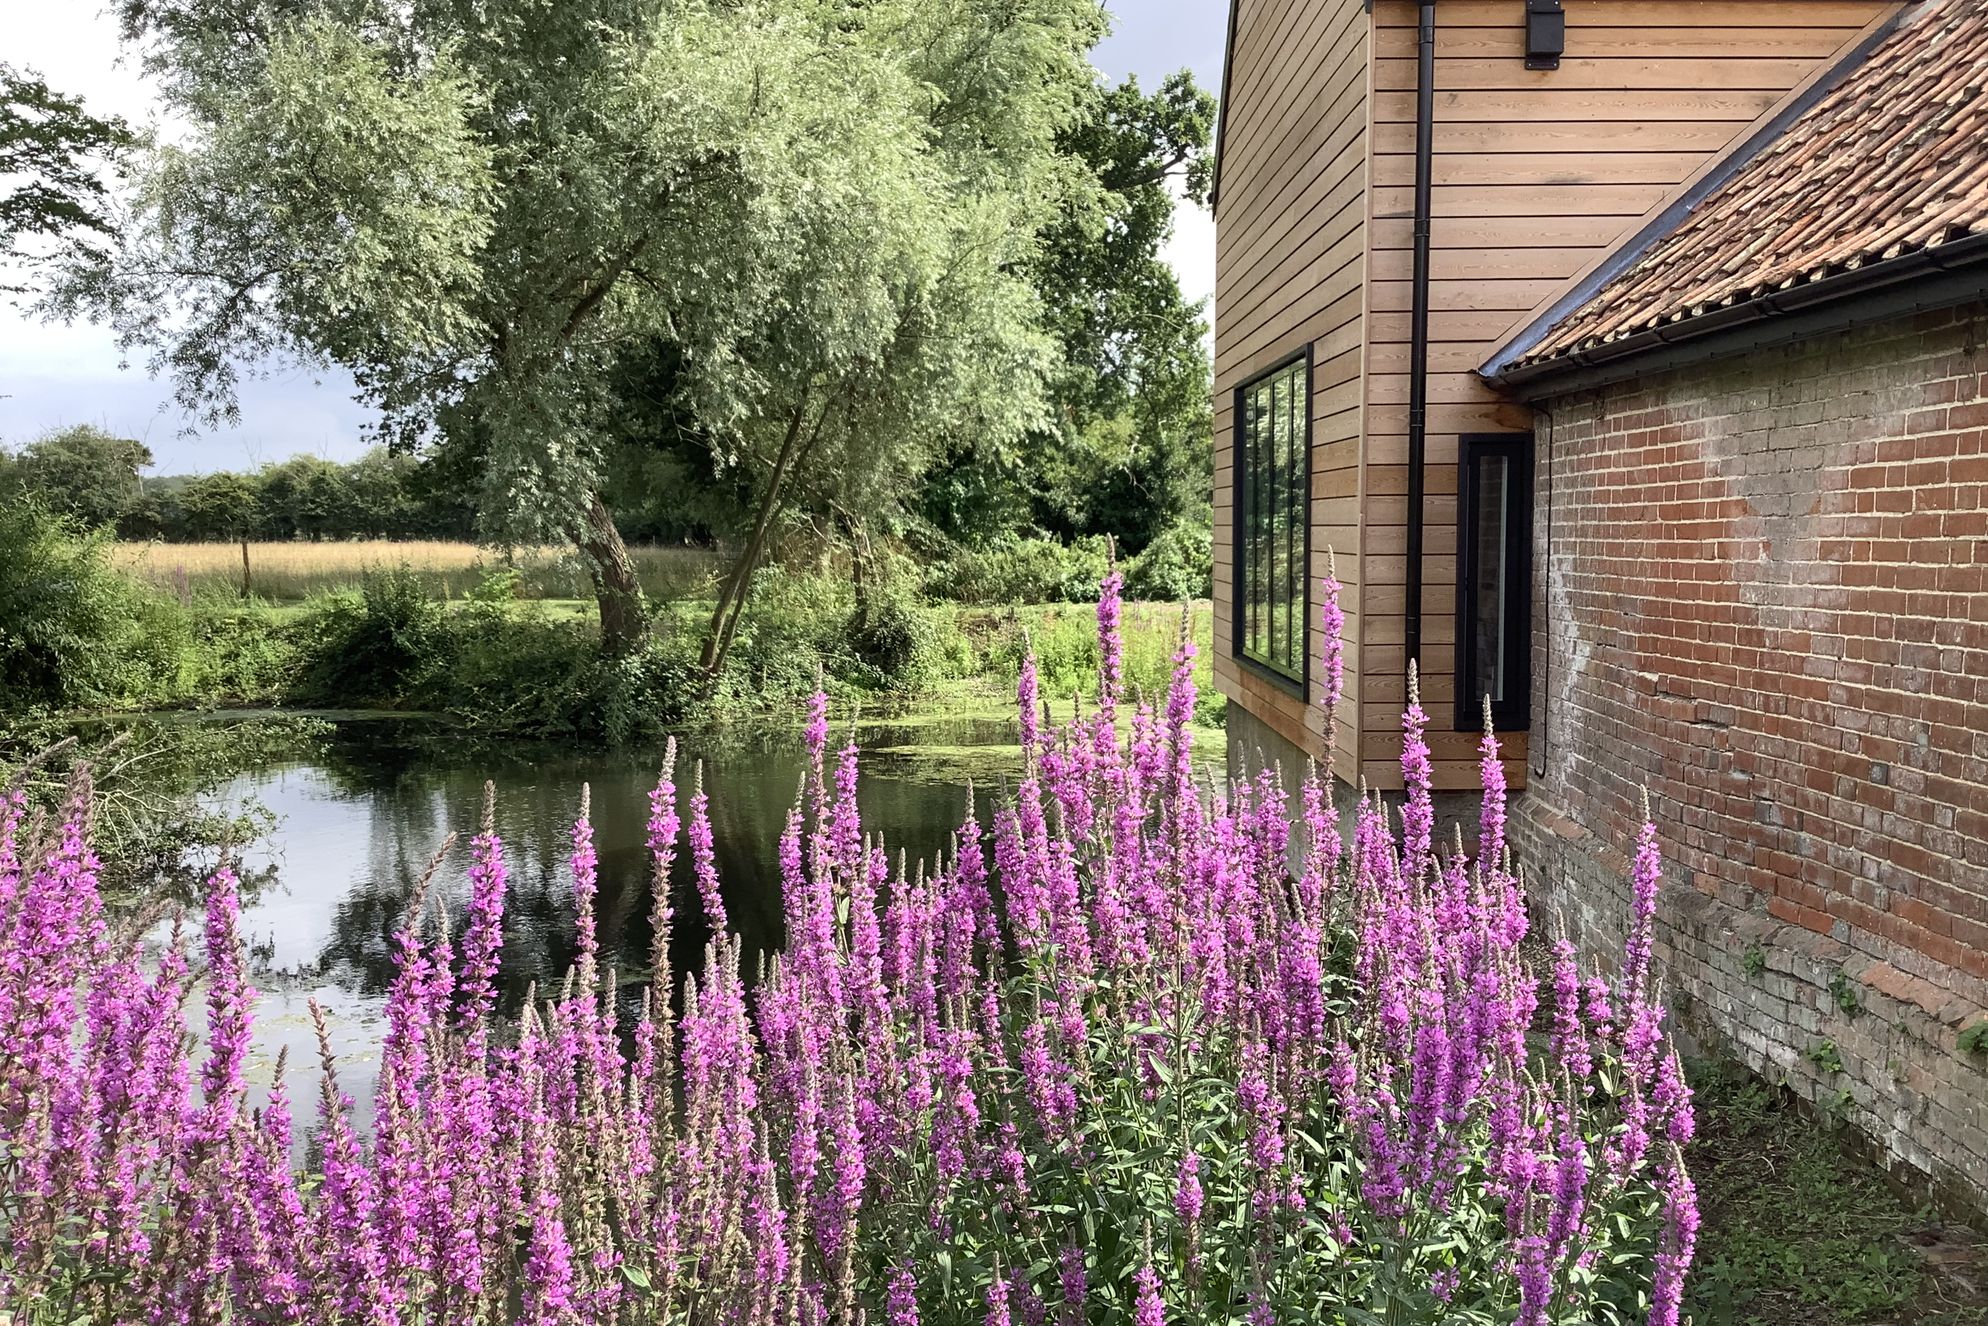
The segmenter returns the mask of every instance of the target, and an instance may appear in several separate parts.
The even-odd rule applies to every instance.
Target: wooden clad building
[[[1542,924],[1597,957],[1619,949],[1629,910],[1624,857],[1646,817],[1657,828],[1665,871],[1655,949],[1673,1009],[1705,1046],[1767,1074],[1862,1129],[1899,1174],[1973,1213],[1988,1204],[1988,677],[1988,0],[1238,0],[1233,12],[1217,214],[1217,677],[1232,701],[1232,750],[1320,755],[1326,747],[1316,589],[1334,550],[1347,622],[1346,691],[1330,741],[1339,778],[1397,789],[1406,667],[1418,659],[1439,787],[1473,790],[1478,720],[1489,694],[1515,788],[1506,835]]]
[[[1215,490],[1216,678],[1231,702],[1308,757],[1326,752],[1316,589],[1332,554],[1344,589],[1346,690],[1331,738],[1333,768],[1343,781],[1399,788],[1400,723],[1410,652],[1417,658],[1439,788],[1473,788],[1480,697],[1492,694],[1515,788],[1525,783],[1529,710],[1533,410],[1476,371],[1494,351],[1593,283],[1625,241],[1686,205],[1731,149],[1799,113],[1835,69],[1879,38],[1902,6],[1882,0],[1444,0],[1430,7],[1425,409],[1418,467],[1413,436],[1417,149],[1422,59],[1420,0],[1234,0],[1230,16],[1216,197]]]

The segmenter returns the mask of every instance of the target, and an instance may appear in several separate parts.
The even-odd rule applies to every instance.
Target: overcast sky
[[[247,378],[240,389],[240,426],[186,437],[187,421],[171,403],[169,384],[150,377],[141,361],[124,368],[108,333],[89,325],[49,326],[27,319],[10,305],[0,302],[0,443],[17,446],[53,428],[87,422],[148,443],[163,473],[251,467],[304,451],[342,460],[358,454],[368,412],[352,400],[350,381],[278,366],[273,376]],[[146,122],[155,114],[147,89],[135,70],[121,63],[115,24],[86,0],[9,3],[0,59],[38,71],[58,90],[83,97],[91,110]],[[1226,0],[1108,0],[1116,27],[1094,56],[1103,73],[1114,80],[1133,73],[1148,87],[1179,67],[1191,68],[1204,88],[1219,88]],[[1213,225],[1205,213],[1183,206],[1169,253],[1190,298],[1210,294],[1213,286]]]

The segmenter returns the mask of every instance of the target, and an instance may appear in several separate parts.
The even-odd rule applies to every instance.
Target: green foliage
[[[1026,270],[1043,227],[1086,182],[1057,148],[1093,87],[1086,52],[1103,29],[1097,0],[1041,0],[993,8],[973,0],[891,0],[851,7],[800,0],[525,3],[240,9],[199,0],[135,0],[121,12],[185,135],[145,159],[133,222],[111,260],[74,262],[49,311],[107,316],[127,345],[155,350],[188,405],[213,418],[233,409],[234,365],[281,353],[350,370],[396,440],[432,440],[476,494],[484,531],[506,540],[579,539],[596,519],[609,449],[630,439],[643,403],[660,403],[681,425],[668,434],[747,511],[869,513],[890,509],[930,456],[961,437],[1011,438],[1046,418],[1043,383],[1055,356]]]
[[[395,704],[419,693],[431,672],[442,665],[437,647],[442,635],[442,611],[418,576],[404,566],[369,576],[356,594],[336,595],[315,605],[301,625],[306,662],[296,684],[296,693],[307,702],[326,704]]]
[[[190,625],[177,605],[138,586],[109,565],[106,549],[107,531],[85,534],[34,499],[0,501],[0,711],[123,706],[150,696],[179,694],[181,655],[190,637]]]
[[[300,632],[259,611],[196,611],[193,622],[193,638],[183,660],[186,696],[201,704],[269,705],[287,702],[295,695],[297,677],[303,662]]]
[[[88,115],[80,99],[58,93],[37,75],[0,62],[0,264],[23,255],[21,240],[68,240],[90,254],[111,230],[106,211],[108,195],[98,167],[115,159],[132,142],[130,131],[121,121]],[[0,291],[18,292],[18,287],[0,284]]]
[[[183,542],[254,540],[472,538],[475,526],[460,492],[437,462],[372,448],[347,465],[303,454],[249,473],[221,471],[195,476],[165,476],[145,481],[142,491],[114,515],[123,537]]]
[[[1865,1011],[1859,985],[1844,971],[1839,969],[1830,979],[1828,988],[1834,1002],[1845,1016],[1853,1018]]]
[[[1209,526],[1178,523],[1168,527],[1131,560],[1126,570],[1125,594],[1135,600],[1168,601],[1208,598],[1212,595],[1212,532]]]
[[[1687,1311],[1700,1326],[1778,1326],[1793,1321],[1825,1326],[1896,1320],[1931,1320],[1916,1307],[1928,1295],[1929,1277],[1916,1255],[1900,1243],[1901,1236],[1930,1222],[1928,1215],[1901,1205],[1881,1176],[1846,1153],[1842,1136],[1806,1121],[1788,1094],[1738,1070],[1702,1072],[1696,1082],[1700,1130],[1688,1156],[1705,1213],[1697,1268],[1688,1292]],[[1961,1314],[1946,1321],[1982,1320],[1978,1314]]]
[[[1749,944],[1742,956],[1742,969],[1748,977],[1757,979],[1767,970],[1767,962],[1765,952],[1761,945],[1756,941]]]
[[[1979,1055],[1988,1055],[1988,1019],[1982,1019],[1962,1030],[1958,1039],[1958,1047],[1963,1053]]]
[[[1823,1072],[1829,1074],[1844,1072],[1844,1064],[1837,1046],[1831,1041],[1823,1040],[1805,1050],[1805,1056]]]
[[[1053,539],[1004,535],[981,549],[962,550],[935,565],[926,575],[926,590],[932,595],[970,604],[1075,603],[1094,601],[1097,586],[1109,568],[1110,547],[1103,537],[1086,538],[1067,545]]]
[[[83,425],[52,431],[25,446],[9,468],[10,486],[44,504],[49,509],[89,528],[116,524],[134,510],[141,499],[140,471],[153,463],[149,449],[135,440],[119,438],[91,426]]]
[[[50,728],[25,724],[13,729],[0,722],[0,786],[24,768],[22,784],[32,803],[53,812],[69,794],[74,767],[90,770],[92,835],[102,862],[98,875],[113,904],[154,907],[165,901],[196,907],[204,897],[207,878],[226,852],[237,859],[274,827],[274,814],[252,797],[215,798],[213,793],[244,771],[275,757],[312,753],[330,730],[325,723],[295,718],[267,718],[229,723],[173,717],[136,719],[113,726],[96,725],[75,736],[56,761],[32,762],[31,755],[48,749]],[[254,875],[244,881],[251,889],[263,881]]]
[[[962,615],[966,630],[983,638],[981,670],[1005,689],[1015,685],[1022,661],[1034,649],[1042,694],[1060,716],[1079,698],[1088,705],[1095,693],[1098,664],[1094,610],[1076,605],[1048,605],[1022,615],[1013,613]],[[1213,690],[1206,640],[1211,618],[1207,604],[1193,605],[1186,617],[1177,605],[1129,603],[1122,611],[1126,692],[1133,697],[1157,700],[1165,695],[1184,624],[1202,647],[1196,659],[1196,679],[1200,694],[1199,720],[1209,725],[1220,725],[1223,705]]]
[[[846,696],[927,691],[960,683],[1011,690],[1031,635],[1041,658],[1045,693],[1062,706],[1093,689],[1097,663],[1093,609],[1080,603],[992,611],[925,602],[901,568],[880,567],[860,600],[848,577],[772,571],[760,578],[730,663],[711,684],[698,665],[695,632],[704,604],[681,600],[666,602],[663,627],[635,651],[608,657],[589,621],[517,597],[536,572],[510,566],[489,570],[456,601],[441,601],[434,578],[403,566],[368,574],[351,590],[317,596],[298,613],[240,600],[234,590],[181,602],[141,587],[107,562],[103,532],[86,536],[31,502],[0,506],[0,711],[252,705],[398,709],[447,715],[465,732],[618,743],[694,721],[756,718],[794,706],[823,679]],[[1133,602],[1124,608],[1125,676],[1132,692],[1157,696],[1167,685],[1182,623],[1177,607]],[[1209,609],[1196,605],[1192,627],[1205,646],[1196,668],[1204,722],[1219,723],[1223,705],[1211,688],[1205,644]],[[1088,572],[1103,575],[1101,545]]]
[[[260,484],[250,476],[222,472],[189,479],[161,502],[153,521],[161,536],[186,540],[233,540],[245,538],[259,532],[262,522]]]
[[[943,626],[937,613],[920,602],[903,583],[895,581],[864,596],[850,622],[849,643],[855,661],[872,677],[878,689],[914,689],[937,680],[944,668]]]
[[[1086,535],[1113,535],[1124,554],[1135,554],[1173,525],[1206,521],[1211,479],[1210,373],[1202,308],[1187,301],[1161,251],[1172,230],[1176,196],[1206,201],[1215,102],[1182,71],[1149,95],[1132,80],[1103,91],[1059,140],[1064,153],[1085,166],[1097,188],[1071,198],[1047,232],[1030,270],[1061,355],[1050,385],[1053,422],[1013,440],[973,435],[949,452],[920,493],[920,514],[943,534],[975,548],[1000,534],[1038,528],[1065,541]]]

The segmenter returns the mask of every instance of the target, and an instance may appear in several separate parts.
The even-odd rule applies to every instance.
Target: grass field
[[[248,593],[269,602],[294,602],[355,586],[370,572],[406,566],[420,576],[440,599],[457,598],[476,588],[489,575],[507,570],[517,573],[517,596],[532,599],[578,599],[592,596],[586,569],[573,551],[554,547],[520,548],[509,555],[471,543],[440,541],[349,541],[247,543]],[[120,543],[114,552],[117,565],[185,599],[243,594],[243,545],[238,543],[151,543]],[[705,550],[681,547],[631,547],[645,593],[664,600],[706,596],[719,570],[719,558]]]

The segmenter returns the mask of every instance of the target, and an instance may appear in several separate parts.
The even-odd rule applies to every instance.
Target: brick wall
[[[1692,1030],[1864,1129],[1897,1165],[1977,1209],[1988,1208],[1988,1056],[1958,1046],[1988,1004],[1988,348],[1988,307],[1975,305],[1552,400],[1538,430],[1532,779],[1515,812],[1515,839],[1536,880],[1539,905],[1599,953],[1620,942],[1626,847],[1646,788],[1668,859],[1663,962]]]

